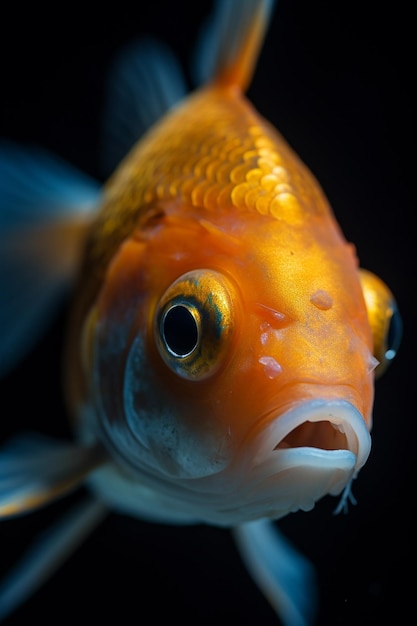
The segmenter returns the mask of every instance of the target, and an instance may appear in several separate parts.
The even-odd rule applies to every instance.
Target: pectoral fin
[[[22,147],[10,142],[0,141],[0,376],[7,374],[33,347],[50,322],[79,265],[81,249],[87,230],[101,197],[101,185],[65,162],[41,149]]]
[[[104,504],[91,498],[68,513],[51,528],[46,531],[34,544],[0,584],[0,623],[6,618],[41,587],[65,561],[85,539],[90,532],[95,529],[108,512]]]
[[[106,461],[105,453],[97,447],[83,447],[79,445],[60,441],[37,435],[25,435],[12,440],[5,445],[0,451],[0,519],[25,513],[40,507],[61,496],[80,485],[87,475]]]
[[[234,536],[242,558],[253,579],[274,609],[284,626],[311,626],[314,622],[317,601],[315,577],[313,567],[290,543],[278,530],[274,523],[269,520],[260,520],[237,527],[234,531]]]

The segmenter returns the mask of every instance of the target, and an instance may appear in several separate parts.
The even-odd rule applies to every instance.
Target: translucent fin
[[[240,87],[242,91],[246,90],[251,80],[256,62],[263,42],[273,6],[275,0],[217,0],[215,12],[203,29],[197,45],[194,68],[194,74],[198,84],[203,84],[213,81],[218,81],[223,83]]]
[[[120,162],[144,133],[187,93],[187,87],[178,62],[170,50],[165,44],[148,39],[129,44],[117,58],[110,73],[107,103],[103,120],[103,174],[109,176]]]
[[[89,473],[106,461],[103,451],[97,448],[88,448],[78,445],[49,438],[41,435],[34,434],[19,436],[8,442],[0,451],[0,519],[28,512],[41,506],[67,493],[78,486]]]
[[[5,619],[43,585],[87,537],[102,520],[107,513],[107,509],[100,501],[90,499],[75,508],[54,526],[46,531],[4,580],[0,584],[0,622]]]
[[[273,523],[268,520],[261,520],[242,525],[234,530],[234,536],[242,557],[252,577],[270,603],[285,626],[310,626],[314,623],[317,601],[314,571],[310,563],[293,548],[288,540],[284,538]]]
[[[39,149],[26,149],[4,141],[0,145],[0,376],[4,375],[31,349],[43,330],[47,325],[63,291],[73,275],[79,259],[80,245],[100,196],[99,184],[58,159]]]

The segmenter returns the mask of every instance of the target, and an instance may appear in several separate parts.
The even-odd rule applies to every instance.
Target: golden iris
[[[187,273],[178,278],[164,293],[156,310],[154,331],[156,343],[161,357],[171,370],[183,378],[196,381],[204,379],[211,375],[225,363],[233,333],[235,308],[234,299],[234,290],[228,279],[221,273],[208,269],[199,269]]]

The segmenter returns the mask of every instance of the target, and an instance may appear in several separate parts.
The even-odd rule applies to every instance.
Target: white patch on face
[[[262,322],[261,327],[260,326],[262,333],[261,331],[260,340],[261,344],[264,346],[266,345],[269,339],[271,331],[271,325],[267,322]]]
[[[319,289],[310,296],[310,302],[316,307],[321,310],[329,310],[333,305],[333,299],[327,291]]]
[[[262,345],[265,346],[268,340],[269,334],[268,332],[265,332],[261,334],[260,339]]]
[[[264,371],[269,379],[273,379],[277,377],[281,373],[282,369],[281,365],[277,362],[275,358],[268,356],[263,356],[259,358],[259,362],[264,366]]]

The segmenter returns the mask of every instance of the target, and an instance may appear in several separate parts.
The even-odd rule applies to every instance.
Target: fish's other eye
[[[387,368],[390,363],[395,357],[400,345],[402,337],[402,320],[393,295],[384,282],[371,272],[361,269],[360,272],[360,278],[373,338],[373,352],[375,357],[379,362],[375,372],[376,377],[379,377]]]
[[[225,363],[230,346],[230,341],[234,331],[234,318],[236,311],[233,295],[233,290],[227,278],[220,273],[210,269],[199,269],[187,273],[178,278],[164,293],[157,307],[154,325],[154,335],[159,352],[166,365],[178,375],[186,379],[196,381],[205,379],[216,371]]]

